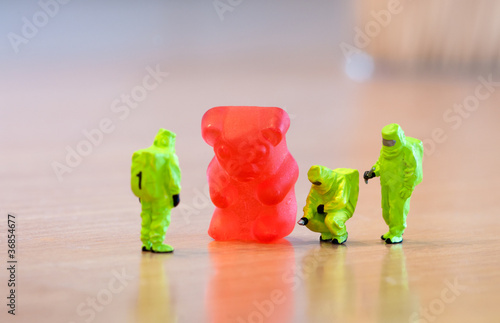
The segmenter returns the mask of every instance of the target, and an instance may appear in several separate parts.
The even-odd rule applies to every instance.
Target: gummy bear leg
[[[232,212],[226,209],[222,209],[216,208],[212,217],[208,232],[209,236],[217,241],[236,240],[249,240],[249,236],[245,235],[242,231],[240,227],[239,220]]]
[[[287,214],[280,213],[278,208],[270,208],[263,211],[257,218],[254,223],[252,227],[252,232],[253,236],[257,241],[262,242],[271,242],[278,239],[282,238],[288,235],[293,229],[295,222],[295,217],[291,221],[285,217]]]
[[[152,207],[152,203],[150,202],[141,201],[141,208],[142,206],[141,217],[142,221],[141,226],[141,232],[142,250],[145,251],[149,251],[151,250],[152,244],[150,240],[150,227],[152,219],[151,217]]]

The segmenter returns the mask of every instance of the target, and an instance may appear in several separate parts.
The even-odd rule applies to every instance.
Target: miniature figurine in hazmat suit
[[[163,243],[166,231],[170,223],[170,213],[171,209],[179,204],[179,194],[181,189],[180,184],[181,176],[178,159],[175,153],[175,134],[165,129],[160,129],[155,138],[153,145],[147,148],[136,151],[132,156],[131,179],[131,187],[133,192],[140,200],[142,208],[141,216],[142,220],[141,237],[143,251],[149,251],[161,253],[171,252],[175,249],[171,246]]]
[[[380,176],[381,191],[382,199],[382,215],[390,230],[380,237],[388,243],[401,243],[403,240],[402,236],[406,227],[406,220],[410,205],[410,198],[415,186],[422,181],[422,169],[423,147],[422,142],[417,139],[405,136],[404,132],[398,124],[389,124],[382,129],[382,139],[383,146],[378,160],[371,170],[364,173],[364,177],[366,184],[369,178]]]
[[[321,233],[320,242],[331,241],[335,244],[342,244],[347,240],[348,234],[346,230],[345,222],[352,217],[357,203],[359,190],[359,174],[357,170],[340,168],[333,170],[323,166],[319,166],[315,165],[310,168],[307,175],[309,180],[312,184],[304,209],[304,215],[298,222],[299,225],[305,225],[312,231]]]

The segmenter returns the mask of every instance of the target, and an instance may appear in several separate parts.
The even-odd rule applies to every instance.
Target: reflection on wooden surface
[[[291,81],[280,75],[264,84],[272,92],[280,86],[276,100],[296,116],[292,121],[288,143],[301,171],[296,187],[299,219],[310,186],[304,173],[312,164],[368,170],[380,154],[380,131],[384,125],[396,121],[408,132],[425,142],[424,179],[415,191],[402,246],[388,247],[379,237],[388,230],[381,216],[379,178],[367,185],[362,182],[356,212],[346,225],[350,237],[343,248],[319,244],[317,234],[298,226],[286,240],[276,244],[216,243],[206,234],[214,207],[209,203],[197,203],[198,192],[206,186],[206,167],[213,154],[200,137],[200,119],[209,102],[220,102],[221,83],[192,76],[172,79],[169,90],[147,98],[148,108],[134,110],[129,121],[116,124],[117,129],[59,184],[50,166],[51,161],[64,159],[65,145],[74,145],[83,138],[81,132],[96,115],[76,120],[72,130],[55,135],[51,131],[61,131],[52,103],[41,106],[48,122],[41,122],[13,109],[9,113],[17,114],[37,135],[14,136],[4,132],[8,153],[2,158],[3,168],[0,206],[5,208],[2,216],[12,211],[18,215],[19,295],[19,322],[82,323],[90,316],[81,316],[77,309],[106,290],[115,270],[130,277],[125,288],[98,312],[91,323],[164,321],[195,322],[268,322],[330,322],[336,319],[355,322],[452,322],[497,322],[500,297],[500,255],[498,196],[500,154],[497,148],[500,131],[499,87],[472,112],[454,111],[453,107],[473,94],[479,83],[476,77],[468,81],[431,79],[401,80],[384,79],[357,85],[318,78]],[[181,202],[194,211],[187,216],[180,208],[172,209],[172,221],[166,238],[176,249],[168,256],[144,254],[140,251],[140,204],[130,191],[130,157],[135,147],[143,147],[160,127],[171,127],[178,135],[177,149],[183,173]],[[235,85],[231,89],[236,97],[259,103],[274,98],[249,91],[248,84],[260,84],[261,78],[244,78],[247,86]],[[192,110],[163,110],[155,107],[184,107],[185,98],[192,97],[192,89],[204,89],[191,103]],[[51,92],[39,96],[22,96],[36,107],[39,102],[56,102]],[[458,127],[442,119],[447,110],[460,120]],[[0,270],[0,292],[4,294],[7,270]],[[4,311],[0,311],[0,322],[10,322]],[[0,251],[5,251],[5,238],[0,234]],[[319,260],[315,266],[308,265],[317,254]],[[228,82],[237,83],[233,77]]]
[[[308,318],[313,322],[351,321],[356,315],[356,288],[351,266],[346,263],[346,255],[348,252],[348,247],[344,245],[333,245],[330,243],[322,243],[317,247],[310,250],[302,259],[302,269],[304,274],[307,293],[307,308]]]
[[[208,249],[213,268],[213,273],[209,283],[206,303],[211,322],[289,322],[294,312],[293,305],[294,297],[292,291],[292,286],[286,279],[286,275],[294,265],[294,251],[292,246],[286,239],[272,244],[259,244],[236,242],[211,242]]]
[[[382,269],[380,277],[380,290],[378,299],[379,303],[379,322],[407,322],[413,313],[418,311],[418,304],[409,286],[408,275],[403,247],[400,243],[395,245],[387,245],[387,252],[382,261]]]
[[[177,322],[172,301],[169,280],[165,271],[165,263],[172,260],[169,258],[173,255],[166,255],[143,252],[140,264],[139,288],[137,305],[135,309],[135,317],[133,322],[170,323]]]

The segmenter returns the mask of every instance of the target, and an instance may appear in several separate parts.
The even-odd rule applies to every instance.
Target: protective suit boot
[[[151,242],[145,242],[147,243],[143,243],[142,247],[142,251],[147,252],[152,250],[152,246]]]
[[[396,244],[401,243],[403,242],[403,238],[401,237],[394,237],[390,238],[385,239],[385,242],[388,244]]]
[[[335,244],[339,245],[344,243],[347,239],[348,235],[346,232],[346,234],[341,236],[335,237],[332,239],[332,243]]]
[[[332,240],[332,234],[330,233],[322,233],[319,238],[320,242],[331,242]]]
[[[152,252],[155,253],[170,253],[174,251],[174,249],[171,245],[163,244],[152,245]]]

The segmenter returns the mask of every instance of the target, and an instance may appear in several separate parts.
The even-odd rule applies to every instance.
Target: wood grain
[[[0,313],[1,322],[417,322],[498,322],[500,318],[497,304],[500,300],[500,253],[498,205],[500,174],[497,170],[500,159],[498,148],[500,95],[495,91],[457,124],[445,121],[444,114],[473,93],[480,82],[474,80],[417,79],[378,79],[361,85],[330,78],[290,79],[285,76],[276,76],[264,86],[259,78],[246,78],[228,94],[218,92],[220,82],[230,85],[233,76],[224,74],[218,82],[202,79],[177,77],[154,93],[124,121],[108,110],[113,94],[102,94],[92,87],[77,95],[104,102],[83,112],[75,108],[75,116],[66,115],[54,103],[61,99],[48,92],[35,97],[6,97],[12,105],[4,120],[10,125],[2,130],[5,141],[2,165],[0,254],[4,263],[6,252],[6,216],[9,211],[17,216],[18,263],[17,316],[7,316],[4,304]],[[377,178],[367,185],[361,182],[358,206],[353,218],[347,222],[349,237],[345,246],[319,245],[317,234],[298,226],[288,238],[273,244],[212,241],[206,233],[213,208],[207,197],[205,170],[213,153],[202,140],[199,129],[202,113],[211,107],[223,103],[226,94],[234,101],[241,97],[241,103],[285,106],[293,119],[287,142],[299,165],[301,173],[296,188],[300,215],[309,187],[305,174],[310,165],[321,164],[332,168],[345,167],[368,170],[377,158],[380,147],[380,131],[385,124],[397,121],[409,135],[425,140],[424,181],[415,189],[403,245],[386,246],[379,238],[386,228],[381,216],[380,189]],[[130,158],[134,150],[150,145],[159,126],[177,132],[177,149],[183,173],[181,207],[172,211],[172,222],[165,239],[177,249],[170,255],[140,253],[140,205],[129,189]],[[74,147],[85,138],[81,131],[94,127],[104,117],[112,119],[116,128],[59,182],[50,164],[54,161],[64,162],[67,146]],[[38,101],[44,121],[24,113],[22,106],[35,106]],[[0,272],[0,291],[5,303],[7,270]],[[272,84],[279,84],[283,94],[273,94]],[[436,131],[441,134],[438,142],[432,138]],[[248,86],[260,89],[249,93]]]

